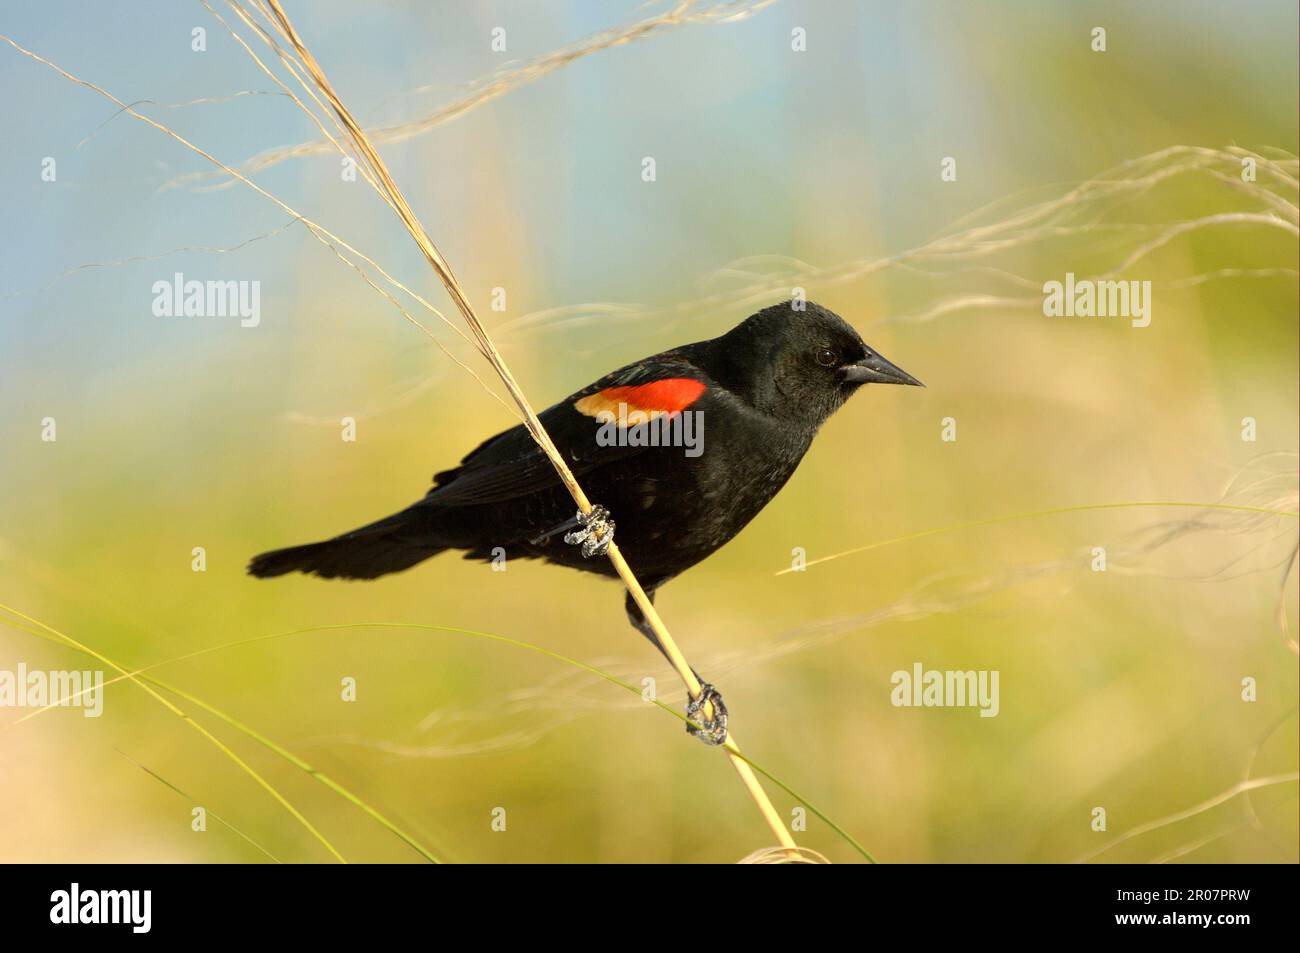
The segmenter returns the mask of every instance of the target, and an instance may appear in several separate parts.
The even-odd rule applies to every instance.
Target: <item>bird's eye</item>
[[[817,363],[824,367],[834,367],[838,362],[837,356],[830,348],[823,348],[817,351],[816,356]]]

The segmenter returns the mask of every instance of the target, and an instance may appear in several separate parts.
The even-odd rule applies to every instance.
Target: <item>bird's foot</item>
[[[699,696],[688,701],[686,708],[686,714],[689,721],[686,727],[687,732],[709,746],[719,746],[725,744],[728,734],[728,712],[721,695],[712,684],[701,682],[701,690]],[[712,718],[705,716],[706,705],[712,707]]]
[[[574,517],[580,528],[563,536],[565,543],[581,546],[581,553],[584,558],[606,554],[614,536],[615,526],[608,510],[599,505],[593,505],[591,511],[586,513],[580,512]]]

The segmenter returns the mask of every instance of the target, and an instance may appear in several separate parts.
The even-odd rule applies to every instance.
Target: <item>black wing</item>
[[[438,473],[425,501],[439,505],[462,505],[501,502],[560,485],[554,467],[522,424],[489,438],[464,458],[459,467]],[[539,418],[576,477],[643,452],[645,447],[612,445],[603,447],[596,440],[600,425],[596,419],[574,409],[575,401],[610,387],[633,386],[671,378],[690,378],[711,387],[711,380],[678,349],[620,368],[540,413]]]

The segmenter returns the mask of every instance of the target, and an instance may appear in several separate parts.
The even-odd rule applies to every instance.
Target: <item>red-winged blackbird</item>
[[[676,348],[624,366],[540,413],[540,419],[589,497],[617,521],[617,543],[648,595],[728,542],[770,501],[792,475],[822,423],[864,383],[920,384],[870,348],[845,321],[820,305],[786,302],[761,310],[721,337]],[[298,571],[328,578],[370,579],[406,569],[447,549],[465,550],[465,559],[538,558],[586,571],[616,575],[599,544],[601,524],[575,529],[574,503],[545,456],[521,424],[485,441],[454,469],[435,474],[433,487],[422,500],[391,516],[329,540],[264,553],[251,560],[249,573],[262,578]],[[629,594],[625,604],[632,624],[658,644]]]

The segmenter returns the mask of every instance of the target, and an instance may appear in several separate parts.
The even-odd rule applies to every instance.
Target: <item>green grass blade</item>
[[[212,646],[143,667],[134,673],[152,681],[146,673],[157,668],[222,650],[307,633],[375,628],[445,632],[489,640],[536,653],[590,673],[638,697],[642,694],[641,689],[585,662],[529,642],[497,634],[459,627],[416,623],[384,622],[363,622],[313,626],[250,637]],[[755,770],[781,788],[788,796],[802,804],[865,859],[873,864],[877,862],[871,853],[831,818],[771,772],[742,753],[734,752]],[[224,719],[229,717],[212,709],[199,699],[156,681],[160,686]],[[421,851],[417,845],[352,796],[340,791],[346,797]],[[255,735],[259,741],[308,770],[313,770],[294,755]],[[684,714],[655,698],[653,704],[686,724],[690,723]],[[241,731],[252,732],[247,727],[236,725]]]
[[[341,863],[346,863],[345,859],[320,831],[268,781],[207,729],[181,709],[162,696],[145,682],[145,678],[132,678],[144,691],[200,734],[246,773],[278,802]],[[31,626],[17,625],[10,620],[2,620],[6,624],[63,645],[74,647],[124,674],[126,670],[108,657],[49,626],[0,602],[0,608],[25,621]]]
[[[1217,503],[1160,501],[1127,501],[1115,503],[1086,504],[1049,508],[949,525],[879,541],[808,561],[799,569],[789,567],[774,573],[779,576],[794,572],[800,572],[819,564],[893,545],[966,529],[976,528],[1046,516],[1092,511],[1134,508],[1196,508],[1244,512],[1287,517],[1300,517],[1300,512],[1245,505]]]
[[[148,775],[156,780],[191,804],[198,804],[200,800],[192,796],[150,768],[118,749],[118,753]],[[205,809],[206,815],[214,819],[277,864],[283,864],[280,860],[266,848],[211,809]]]

